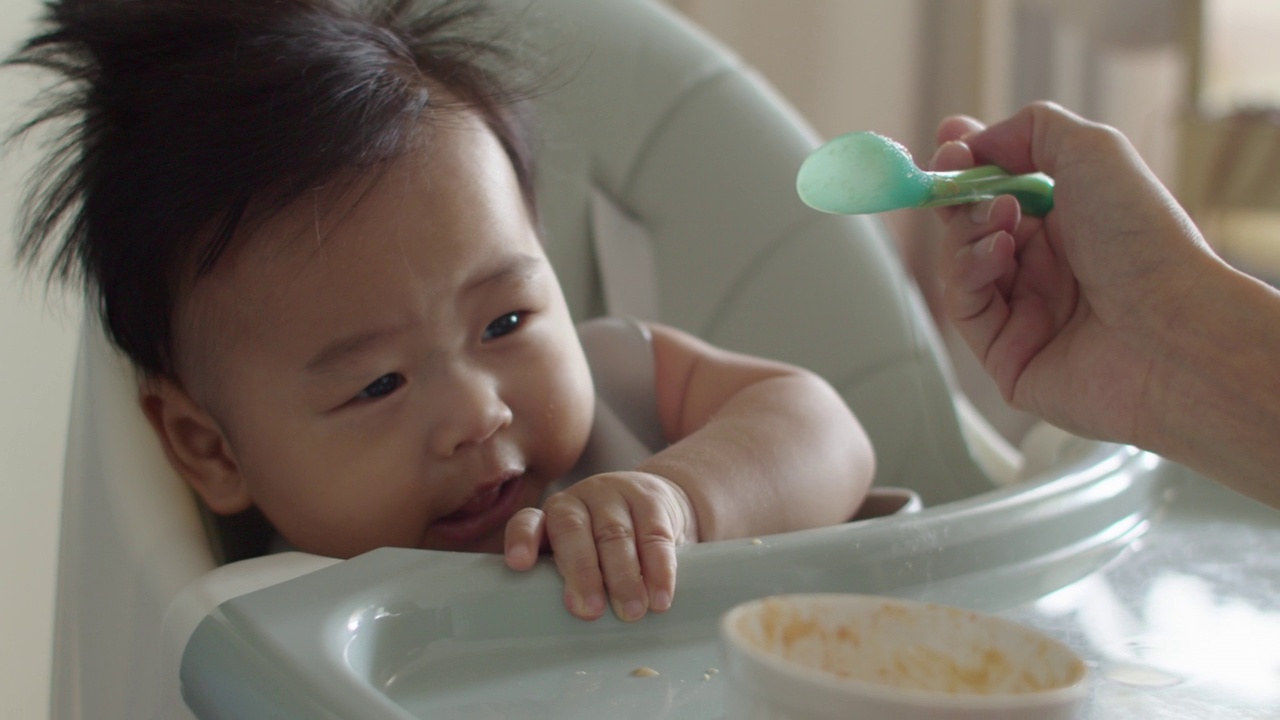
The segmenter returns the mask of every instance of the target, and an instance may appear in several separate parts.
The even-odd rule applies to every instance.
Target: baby
[[[832,387],[808,371],[715,348],[685,333],[657,324],[621,324],[640,340],[662,447],[602,471],[580,472],[601,421],[592,370],[540,240],[522,95],[502,83],[517,62],[486,24],[500,18],[473,4],[302,0],[54,0],[46,29],[8,62],[58,70],[65,90],[32,125],[55,119],[73,122],[35,184],[19,257],[31,264],[51,254],[52,274],[81,281],[97,303],[108,335],[139,370],[141,404],[170,462],[213,514],[261,513],[284,543],[303,551],[346,558],[383,546],[503,553],[508,567],[525,571],[548,549],[565,581],[565,605],[575,616],[594,620],[609,606],[624,621],[669,608],[676,588],[677,545],[839,523],[854,515],[872,480],[875,456],[859,424]]]

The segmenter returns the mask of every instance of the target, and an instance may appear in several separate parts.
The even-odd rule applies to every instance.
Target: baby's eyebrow
[[[411,331],[412,327],[408,322],[375,328],[337,339],[327,344],[306,362],[304,369],[308,374],[321,375],[332,370],[348,358],[361,352],[387,338]],[[496,263],[483,269],[463,285],[463,292],[473,292],[493,283],[509,279],[528,279],[549,267],[545,259],[534,255],[516,254],[502,258]]]
[[[307,372],[313,374],[322,374],[341,364],[345,359],[362,351],[386,338],[401,334],[409,330],[408,324],[397,324],[373,329],[337,339],[326,345],[309,360],[304,367]]]
[[[464,293],[472,292],[488,284],[510,278],[526,279],[532,277],[547,266],[545,259],[534,255],[516,254],[503,258],[493,265],[478,273],[464,284],[462,289]]]

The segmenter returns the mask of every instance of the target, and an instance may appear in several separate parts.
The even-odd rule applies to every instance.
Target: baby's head
[[[386,545],[461,550],[500,551],[506,520],[519,508],[537,504],[546,486],[569,470],[587,442],[593,403],[591,379],[559,285],[537,237],[528,144],[514,95],[500,83],[502,51],[480,27],[480,9],[449,2],[419,13],[413,3],[328,0],[64,0],[51,6],[52,30],[28,44],[16,61],[54,67],[69,79],[67,95],[48,115],[77,121],[36,193],[22,252],[33,261],[60,232],[51,260],[54,273],[82,280],[101,311],[108,334],[140,370],[143,406],[171,462],[213,512],[228,516],[256,507],[285,539],[301,550],[344,557]]]

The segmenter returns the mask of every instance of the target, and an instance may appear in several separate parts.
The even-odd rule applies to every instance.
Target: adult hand
[[[1039,102],[988,128],[967,117],[946,118],[937,130],[940,147],[931,164],[934,170],[958,170],[978,164],[995,164],[1012,173],[1042,171],[1055,179],[1055,208],[1043,219],[1022,216],[1012,196],[970,206],[939,209],[947,228],[940,258],[944,313],[995,380],[1007,402],[1079,434],[1141,445],[1152,393],[1166,393],[1169,378],[1160,376],[1182,317],[1221,265],[1189,218],[1149,170],[1128,141],[1116,130],[1082,119],[1053,104]]]
[[[591,476],[548,498],[541,509],[527,508],[514,515],[507,525],[505,548],[508,567],[523,571],[532,566],[540,546],[550,545],[557,568],[565,581],[565,607],[578,618],[593,620],[604,614],[606,590],[615,615],[625,621],[638,620],[650,610],[661,612],[669,609],[676,585],[676,545],[697,541],[695,513],[687,496],[675,483],[652,473],[625,471]]]

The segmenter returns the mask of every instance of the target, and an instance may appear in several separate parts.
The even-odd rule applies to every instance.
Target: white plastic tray
[[[527,575],[506,571],[498,557],[387,549],[375,552],[224,603],[200,625],[186,649],[182,671],[184,696],[199,717],[468,718],[713,718],[721,716],[724,687],[715,627],[720,614],[741,601],[773,593],[842,591],[896,595],[994,612],[1043,629],[1078,649],[1092,663],[1096,697],[1090,716],[1111,719],[1188,717],[1252,718],[1275,717],[1280,705],[1280,650],[1254,652],[1254,661],[1276,663],[1273,689],[1259,673],[1251,692],[1179,668],[1167,651],[1178,639],[1147,612],[1170,577],[1192,578],[1213,602],[1251,606],[1254,634],[1280,622],[1280,514],[1191,477],[1181,469],[1130,449],[1102,446],[1080,464],[1092,474],[1006,489],[921,512],[772,537],[692,546],[682,552],[676,601],[670,612],[627,625],[609,616],[592,624],[574,619],[561,608],[562,583],[548,562]],[[638,678],[631,673],[642,666],[658,675]],[[1247,563],[1225,579],[1221,570]]]

